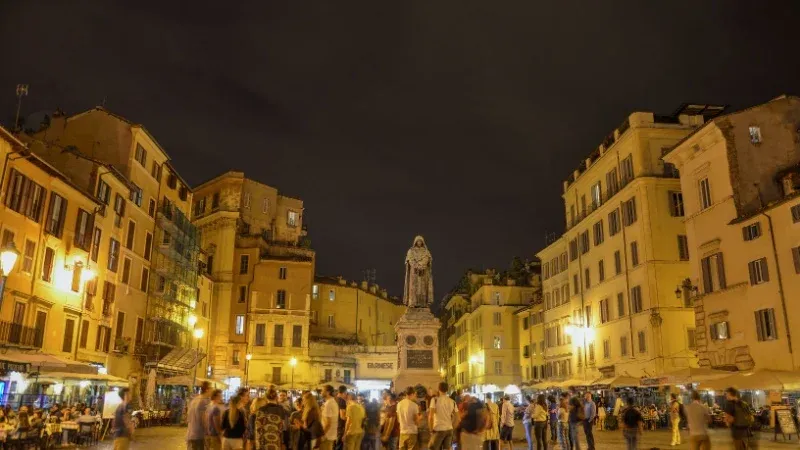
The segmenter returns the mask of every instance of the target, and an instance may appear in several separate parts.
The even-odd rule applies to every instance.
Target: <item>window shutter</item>
[[[767,310],[767,312],[770,320],[771,330],[772,336],[770,337],[777,339],[778,335],[777,334],[777,322],[776,324],[774,309],[771,308]]]
[[[748,241],[748,235],[747,230],[748,230],[747,226],[746,226],[742,228],[742,237],[744,241]]]
[[[710,328],[710,333],[712,340],[716,340],[718,335],[716,329],[718,324],[714,323],[710,325],[709,330]]]
[[[711,275],[711,268],[710,259],[711,258],[707,257],[702,259],[701,263],[701,267],[703,279],[703,285],[705,293],[709,293],[713,291],[713,285]]]
[[[795,272],[799,274],[800,274],[800,247],[796,247],[792,249],[792,253],[794,264]]]
[[[754,311],[755,317],[756,327],[757,333],[757,337],[758,341],[762,341],[764,340],[763,325],[761,319],[760,321],[759,311]]]
[[[755,285],[757,280],[756,281],[755,270],[755,263],[757,263],[757,261],[755,262],[749,262],[748,264],[748,268],[750,283],[751,285]]]
[[[725,289],[727,286],[725,276],[723,257],[723,255],[721,252],[717,254],[717,267],[718,271],[719,285],[720,289]]]
[[[764,282],[765,282],[769,281],[769,277],[768,266],[766,258],[762,258],[760,261],[762,272],[762,277]]]

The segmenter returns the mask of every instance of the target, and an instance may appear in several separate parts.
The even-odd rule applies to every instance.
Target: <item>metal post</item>
[[[245,387],[249,386],[249,358],[246,358],[245,367]]]
[[[294,370],[295,366],[293,365],[292,364],[291,375],[291,390],[294,391]]]
[[[195,366],[193,370],[193,379],[190,394],[194,394],[194,390],[196,385],[197,371],[197,366]],[[197,353],[199,356],[199,350],[200,340],[201,339],[197,338]]]

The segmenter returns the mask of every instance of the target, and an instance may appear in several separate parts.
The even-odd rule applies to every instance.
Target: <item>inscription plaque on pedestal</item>
[[[412,350],[408,349],[407,352],[407,368],[414,369],[433,369],[433,350]]]

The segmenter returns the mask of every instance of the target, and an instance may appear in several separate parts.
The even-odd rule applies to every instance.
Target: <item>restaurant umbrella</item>
[[[800,390],[800,372],[792,371],[781,371],[765,369],[745,372],[739,372],[727,377],[703,381],[699,382],[699,388],[705,390],[723,390],[729,387],[734,387],[741,390],[762,390],[787,391]]]
[[[146,397],[146,406],[151,409],[154,409],[155,407],[156,381],[157,376],[155,369],[151,369],[148,375],[145,397]]]

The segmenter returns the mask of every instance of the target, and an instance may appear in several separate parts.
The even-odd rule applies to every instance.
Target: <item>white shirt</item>
[[[400,434],[418,434],[418,431],[416,421],[416,417],[419,412],[419,408],[416,403],[408,399],[404,399],[397,404],[397,414],[400,427]]]
[[[514,427],[514,407],[510,401],[504,401],[502,405],[501,416],[501,423],[503,426],[507,426]]]
[[[322,412],[323,417],[330,426],[325,434],[325,440],[336,440],[338,431],[339,407],[337,403],[333,397],[330,397],[324,404]]]
[[[433,414],[433,431],[446,431],[454,429],[452,425],[454,415],[457,414],[457,410],[455,402],[450,398],[444,395],[440,395],[432,399],[431,409]]]

